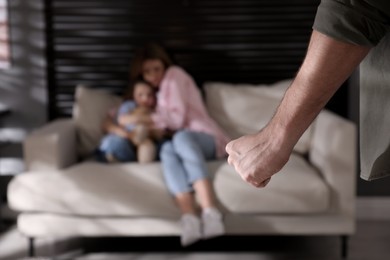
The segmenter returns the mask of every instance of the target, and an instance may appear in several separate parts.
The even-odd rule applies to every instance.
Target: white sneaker
[[[201,222],[200,218],[192,214],[184,214],[181,218],[180,222],[181,222],[182,229],[181,240],[181,245],[184,247],[194,243],[202,238],[201,229]]]
[[[223,220],[223,216],[221,212],[218,209],[214,208],[207,208],[202,211],[203,232],[203,239],[207,239],[225,234],[225,230]]]

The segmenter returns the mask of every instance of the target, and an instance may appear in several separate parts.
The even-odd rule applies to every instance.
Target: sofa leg
[[[35,255],[35,247],[34,242],[35,244],[35,239],[33,237],[29,237],[28,240],[29,240],[29,244],[28,253],[29,257],[34,257]]]
[[[348,241],[349,237],[346,235],[342,235],[341,238],[341,255],[342,259],[347,259],[348,255]]]

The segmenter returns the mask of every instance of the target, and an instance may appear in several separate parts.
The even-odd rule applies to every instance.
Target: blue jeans
[[[103,162],[107,162],[106,155],[111,154],[118,160],[122,162],[133,162],[137,161],[136,149],[135,145],[128,140],[117,135],[113,134],[109,134],[104,136],[98,148],[95,153],[95,157],[98,161]],[[156,160],[160,160],[159,159],[158,155],[162,145],[166,141],[165,139],[160,141],[156,142],[157,150],[157,156]]]
[[[128,140],[117,135],[113,134],[109,134],[104,136],[100,143],[99,147],[96,152],[96,159],[101,162],[107,162],[106,155],[109,154],[113,155],[116,159],[122,162],[131,162],[137,160],[136,151],[136,147]]]
[[[169,190],[174,195],[180,193],[193,191],[193,183],[198,180],[209,178],[209,174],[206,162],[208,160],[216,159],[215,158],[216,151],[214,138],[210,135],[199,132],[192,132],[187,130],[183,130],[176,133],[170,141],[163,142],[160,152],[160,156],[163,169],[163,174]]]

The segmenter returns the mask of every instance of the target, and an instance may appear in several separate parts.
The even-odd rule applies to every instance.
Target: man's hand
[[[228,154],[228,163],[233,166],[242,179],[247,182],[256,187],[265,187],[271,179],[272,175],[280,171],[287,162],[292,151],[291,145],[283,145],[283,138],[279,138],[280,134],[272,131],[269,127],[255,134],[243,136],[228,143],[226,147],[226,150]]]

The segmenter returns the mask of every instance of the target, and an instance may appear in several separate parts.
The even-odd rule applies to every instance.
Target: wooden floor
[[[37,240],[37,254],[41,256],[48,256],[48,258],[33,258],[37,259],[54,259],[50,256],[57,255],[56,260],[66,259],[89,260],[162,260],[173,259],[196,260],[303,260],[325,260],[341,259],[340,254],[341,241],[340,237],[324,236],[310,236],[306,237],[288,236],[278,237],[258,237],[254,238],[233,237],[217,238],[196,244],[184,250],[175,250],[174,246],[163,250],[155,245],[162,240],[152,240],[113,239],[85,240],[63,238],[55,241],[51,240]],[[348,249],[349,254],[347,259],[356,260],[390,260],[390,215],[388,211],[390,207],[390,199],[381,202],[361,201],[358,211],[357,232],[349,238]],[[7,229],[0,234],[0,259],[13,260],[27,259],[27,240],[19,233],[11,221]],[[171,245],[179,245],[179,238],[167,238],[165,242]],[[87,252],[82,253],[80,248],[85,248]]]

